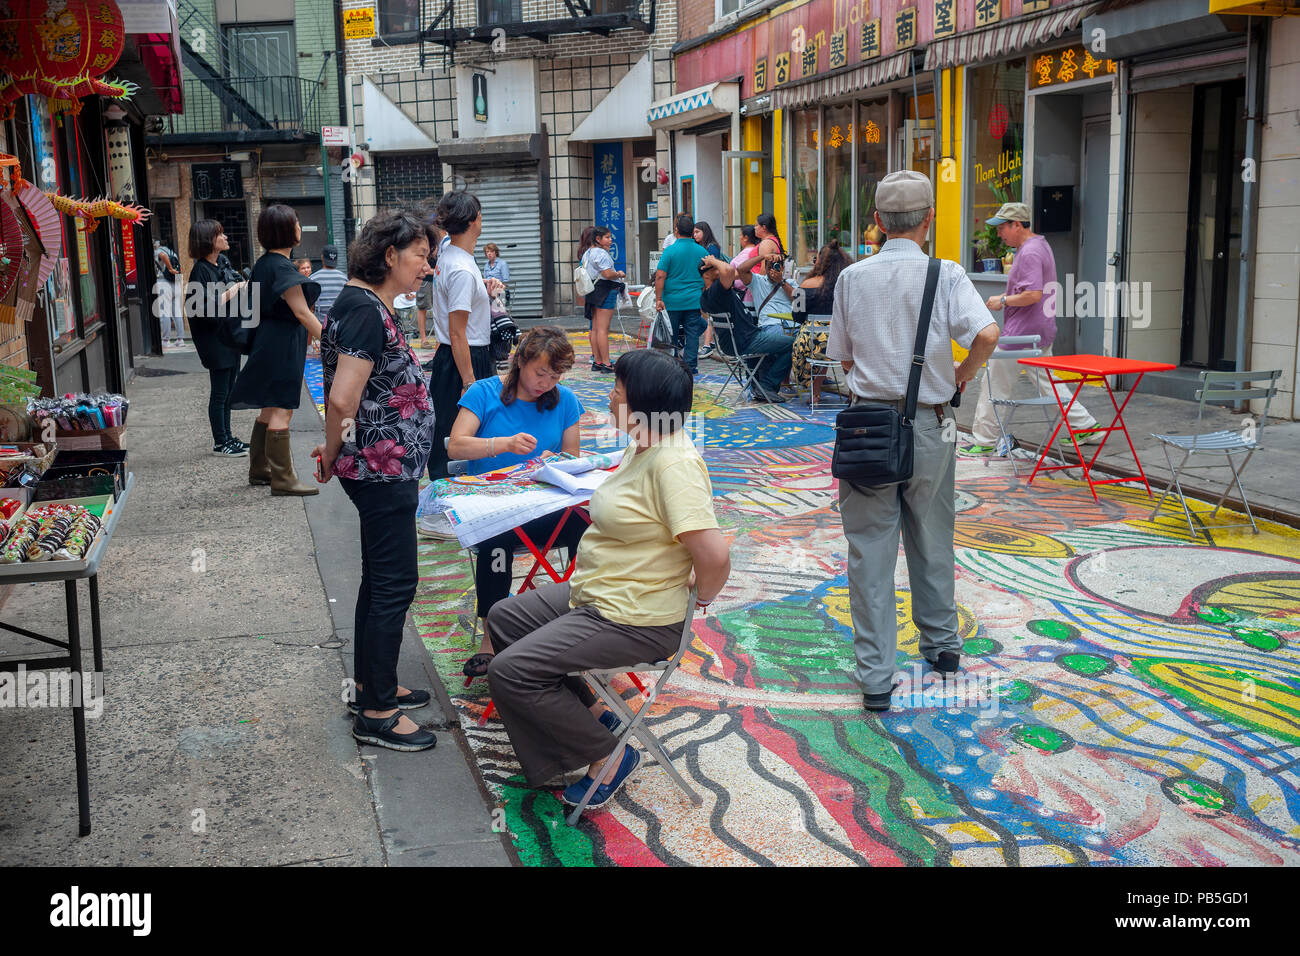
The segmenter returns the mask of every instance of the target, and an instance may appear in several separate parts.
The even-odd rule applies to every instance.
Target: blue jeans
[[[793,339],[778,328],[765,328],[757,331],[744,350],[745,354],[754,353],[770,356],[764,360],[754,360],[762,362],[756,377],[764,389],[770,392],[776,392],[791,371]]]
[[[698,308],[693,310],[666,310],[673,328],[675,344],[682,349],[682,358],[693,374],[698,374],[698,360],[699,338],[707,328],[707,321]]]

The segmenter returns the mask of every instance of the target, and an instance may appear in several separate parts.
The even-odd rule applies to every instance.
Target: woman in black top
[[[250,446],[233,437],[230,419],[230,395],[238,373],[241,356],[238,350],[223,343],[217,336],[217,320],[239,306],[233,301],[247,283],[241,282],[231,283],[220,268],[219,256],[231,247],[221,224],[214,219],[202,219],[191,225],[187,250],[196,263],[190,274],[185,297],[186,315],[190,321],[191,332],[200,360],[210,377],[209,420],[213,436],[213,454],[226,457],[246,457]]]
[[[312,309],[321,287],[298,272],[289,255],[301,238],[301,228],[294,210],[279,203],[263,209],[257,224],[258,241],[267,251],[254,265],[250,281],[258,312],[251,351],[230,395],[232,409],[260,409],[251,440],[249,484],[271,486],[272,495],[316,495],[320,489],[299,482],[293,466],[288,430],[293,410],[298,407],[302,389],[308,337],[319,339],[322,328]]]
[[[426,215],[416,209],[404,208],[375,216],[365,226],[347,253],[349,278],[328,315],[321,346],[325,397],[325,442],[314,449],[326,480],[335,475],[359,513],[362,568],[354,621],[355,737],[363,742],[401,751],[416,751],[435,746],[436,738],[401,712],[425,706],[432,699],[426,690],[408,690],[397,681],[397,665],[404,623],[418,584],[416,517],[419,484],[433,445],[434,409],[420,365],[393,316],[395,296],[413,291],[426,273],[433,232]]]

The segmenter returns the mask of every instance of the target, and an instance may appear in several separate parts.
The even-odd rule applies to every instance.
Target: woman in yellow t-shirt
[[[588,806],[604,805],[640,763],[640,752],[629,745],[617,766],[605,766],[615,747],[617,728],[606,727],[584,703],[584,682],[565,676],[579,670],[615,667],[672,656],[679,644],[692,583],[697,591],[697,609],[705,608],[718,594],[730,574],[729,545],[717,526],[707,468],[685,431],[693,394],[693,378],[684,364],[662,352],[639,350],[624,353],[615,364],[615,383],[610,395],[610,413],[632,442],[617,470],[593,493],[590,506],[591,523],[578,548],[575,571],[568,583],[547,585],[497,603],[488,614],[487,629],[497,652],[488,669],[490,690],[529,785],[539,787],[558,774],[588,765],[588,776],[564,791],[563,799],[576,806],[594,779],[603,780]]]

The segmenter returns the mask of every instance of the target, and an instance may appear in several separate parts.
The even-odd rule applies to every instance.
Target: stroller
[[[504,372],[508,366],[511,352],[520,336],[520,331],[509,314],[507,304],[507,293],[501,288],[493,295],[490,303],[491,321],[490,354],[498,372]]]

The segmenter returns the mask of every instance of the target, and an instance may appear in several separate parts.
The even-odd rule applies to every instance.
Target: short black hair
[[[694,382],[691,372],[682,361],[664,352],[650,349],[638,349],[623,352],[614,367],[616,381],[624,386],[628,408],[631,413],[645,417],[651,423],[662,423],[659,429],[661,435],[669,435],[683,427],[692,407]]]
[[[436,214],[436,224],[450,235],[455,236],[463,234],[480,214],[482,205],[474,194],[462,191],[455,191],[445,194],[438,204]]]
[[[348,276],[375,285],[383,283],[391,270],[386,260],[386,253],[390,246],[400,251],[423,239],[427,240],[432,251],[436,243],[432,227],[422,208],[416,205],[405,205],[379,214],[367,222],[348,250]]]
[[[297,232],[298,218],[294,210],[289,206],[277,203],[264,208],[259,216],[257,224],[257,238],[262,247],[266,250],[292,248],[297,242]]]
[[[216,237],[223,234],[224,230],[220,222],[214,219],[201,219],[194,222],[191,227],[188,238],[188,252],[191,258],[197,260],[205,258],[213,251]]]
[[[678,236],[689,238],[693,238],[693,233],[695,224],[692,216],[686,213],[682,213],[677,216],[675,223],[675,229]]]

